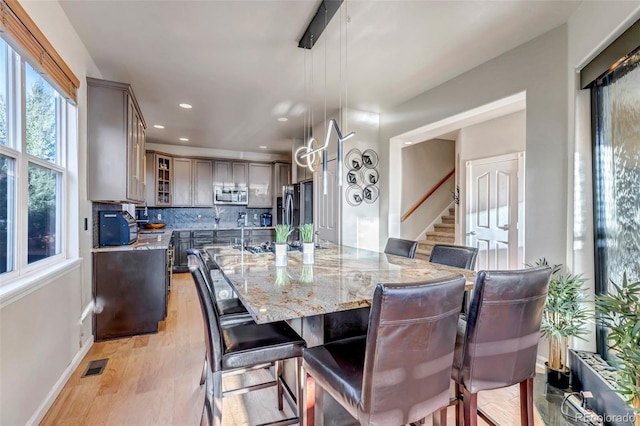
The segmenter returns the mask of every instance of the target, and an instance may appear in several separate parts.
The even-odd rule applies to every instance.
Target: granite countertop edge
[[[202,227],[200,228],[174,228],[148,229],[140,230],[138,234],[138,240],[134,243],[128,245],[112,246],[94,247],[91,252],[129,251],[138,250],[165,250],[169,248],[171,237],[173,232],[190,231],[197,231],[242,230],[238,227],[222,227],[214,228]],[[248,227],[243,228],[247,230],[274,229],[274,227]]]

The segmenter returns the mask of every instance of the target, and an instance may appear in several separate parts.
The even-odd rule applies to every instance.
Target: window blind
[[[22,7],[17,0],[0,0],[0,32],[10,36],[6,41],[16,49],[30,58],[35,68],[42,73],[44,78],[60,89],[61,94],[66,95],[67,99],[75,103],[77,102],[77,90],[80,83],[78,79]]]

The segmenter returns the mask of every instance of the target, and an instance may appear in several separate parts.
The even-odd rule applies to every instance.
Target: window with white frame
[[[0,277],[21,276],[28,272],[64,260],[65,234],[62,220],[65,214],[66,146],[67,128],[67,115],[72,106],[30,64],[27,60],[16,53],[4,40],[0,39],[0,273]]]

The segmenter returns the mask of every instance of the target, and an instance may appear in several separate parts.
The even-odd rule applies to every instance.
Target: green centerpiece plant
[[[287,239],[289,235],[291,232],[291,230],[289,226],[284,224],[279,224],[275,226],[275,240],[276,244],[285,244],[287,243]]]
[[[275,254],[276,266],[286,266],[287,262],[287,239],[292,231],[290,226],[283,224],[279,224],[275,226]]]
[[[561,273],[562,265],[553,265],[550,282],[541,324],[541,335],[547,339],[548,345],[547,382],[555,387],[563,389],[567,388],[569,384],[569,372],[567,364],[568,348],[570,338],[579,338],[585,340],[582,336],[588,332],[586,326],[591,316],[588,307],[586,306],[587,298],[583,288],[585,280],[581,274]],[[549,265],[545,258],[536,261],[536,266]]]
[[[304,224],[299,226],[299,228],[301,235],[302,241],[305,243],[311,243],[313,242],[313,238],[314,228],[312,223],[308,223],[310,224]]]
[[[302,246],[303,252],[303,264],[314,264],[314,246],[313,239],[314,229],[313,224],[304,224],[299,226],[301,237],[303,242]]]
[[[626,272],[623,276],[621,286],[611,281],[612,287],[608,294],[596,296],[596,311],[599,315],[597,320],[608,329],[607,339],[609,348],[613,351],[615,358],[612,363],[618,368],[619,379],[617,391],[633,406],[635,413],[635,425],[640,426],[640,281],[629,282]]]

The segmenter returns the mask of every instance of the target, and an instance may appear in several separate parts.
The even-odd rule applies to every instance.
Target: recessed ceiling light
[[[267,146],[263,145],[262,145],[258,147],[262,149],[267,149]]]
[[[183,142],[189,141],[189,139],[184,137],[179,138],[180,141],[185,141]]]
[[[152,127],[159,129],[163,129],[166,127],[163,125],[159,125],[157,124]]]
[[[180,107],[186,109],[191,109],[192,107],[192,105],[186,103],[183,103],[179,104]]]
[[[281,122],[285,122],[289,120],[288,119],[287,117],[279,117],[277,120]]]
[[[406,145],[410,145],[414,142],[408,141],[403,143]]]

